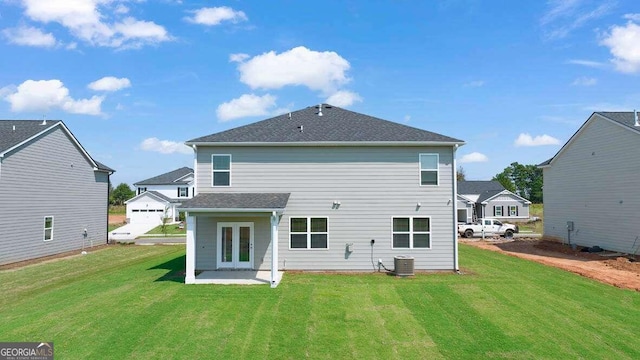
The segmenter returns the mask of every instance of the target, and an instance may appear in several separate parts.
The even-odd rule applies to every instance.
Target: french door
[[[249,269],[253,269],[253,246],[254,238],[252,222],[219,222],[217,226],[217,260],[218,268]]]

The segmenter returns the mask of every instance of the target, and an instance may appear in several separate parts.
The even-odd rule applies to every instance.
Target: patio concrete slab
[[[223,284],[228,285],[232,284],[245,285],[266,285],[270,284],[271,271],[241,270],[232,270],[228,271],[220,270],[218,271],[204,271],[195,277],[195,284]],[[279,283],[282,277],[282,272],[278,272],[278,279],[277,283]]]

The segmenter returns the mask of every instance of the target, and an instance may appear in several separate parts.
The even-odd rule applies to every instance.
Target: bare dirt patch
[[[582,252],[580,248],[574,250],[570,246],[547,240],[531,239],[503,240],[489,241],[460,239],[461,243],[526,259],[562,269],[602,282],[618,287],[640,291],[640,259],[636,256],[617,254],[611,252],[595,253]]]
[[[121,224],[125,223],[126,219],[126,214],[109,214],[108,217],[108,223],[111,224]]]

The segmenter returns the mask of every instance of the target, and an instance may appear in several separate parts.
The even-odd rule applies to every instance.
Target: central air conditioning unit
[[[394,272],[396,276],[403,277],[416,275],[414,273],[414,258],[407,256],[394,256]]]

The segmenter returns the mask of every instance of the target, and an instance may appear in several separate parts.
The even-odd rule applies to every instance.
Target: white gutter
[[[453,222],[453,236],[454,252],[453,257],[454,265],[454,269],[456,272],[459,271],[458,250],[458,241],[457,218],[457,183],[456,152],[459,146],[457,144],[453,146],[452,156],[453,155],[452,167],[453,183],[452,189],[453,195],[452,194]]]
[[[277,147],[300,146],[307,146],[312,147],[325,146],[329,147],[338,146],[446,146],[448,147],[454,145],[462,146],[466,142],[440,142],[418,141],[347,141],[315,142],[312,141],[308,142],[185,142],[185,145],[192,146],[235,146],[239,147],[246,146],[260,146]]]

